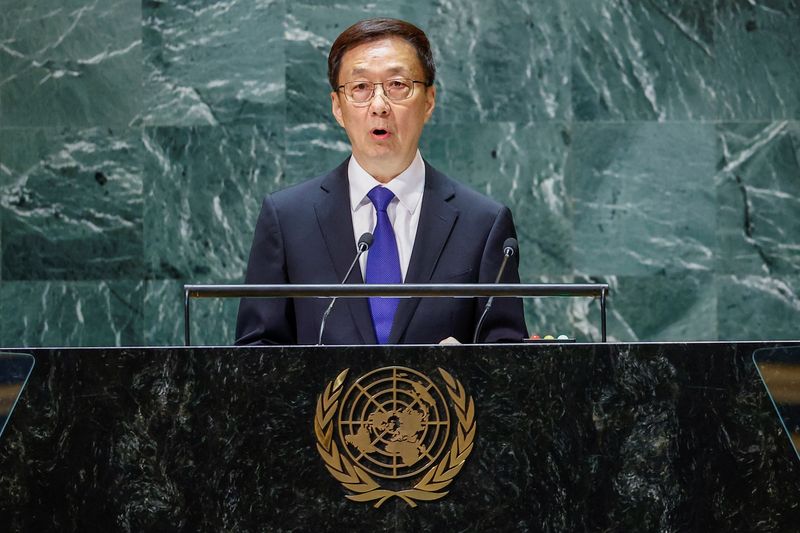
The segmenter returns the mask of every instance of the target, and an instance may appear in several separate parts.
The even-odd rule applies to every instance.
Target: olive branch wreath
[[[339,452],[337,445],[333,437],[334,429],[333,419],[337,410],[345,379],[349,369],[343,371],[327,385],[322,395],[318,397],[314,422],[314,428],[317,439],[317,448],[330,474],[345,487],[356,494],[345,495],[348,499],[360,502],[369,502],[377,500],[374,506],[376,509],[393,496],[400,498],[413,507],[417,506],[416,500],[431,501],[439,499],[447,495],[449,491],[443,491],[461,470],[473,447],[476,430],[474,401],[466,393],[461,383],[444,370],[439,368],[440,373],[445,382],[459,422],[456,436],[447,455],[436,465],[431,467],[413,488],[399,491],[384,489],[370,477],[368,473]]]

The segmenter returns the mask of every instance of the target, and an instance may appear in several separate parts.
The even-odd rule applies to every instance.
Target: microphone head
[[[364,251],[368,250],[371,246],[374,238],[372,233],[368,232],[364,232],[366,233],[362,234],[358,241],[357,248],[360,251]]]
[[[503,244],[503,251],[505,255],[510,257],[518,254],[519,250],[518,242],[516,238],[510,237],[505,240]]]

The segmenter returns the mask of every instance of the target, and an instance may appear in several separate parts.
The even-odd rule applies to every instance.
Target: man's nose
[[[372,114],[381,116],[386,115],[390,112],[390,108],[388,100],[385,95],[383,88],[383,85],[376,85],[374,90],[375,92],[370,103],[370,111]]]

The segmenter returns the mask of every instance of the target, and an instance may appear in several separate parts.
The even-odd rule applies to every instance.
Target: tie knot
[[[367,195],[375,207],[376,211],[386,211],[389,204],[394,197],[395,196],[393,192],[387,188],[380,186],[375,186]]]

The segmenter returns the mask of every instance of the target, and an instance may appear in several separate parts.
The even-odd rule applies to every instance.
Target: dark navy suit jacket
[[[246,283],[257,284],[335,284],[341,282],[356,253],[350,204],[346,161],[332,172],[267,196],[264,200],[256,228],[247,268]],[[512,216],[508,208],[447,177],[426,163],[426,177],[418,228],[406,276],[405,283],[493,283],[503,258],[502,244],[509,237],[516,237]],[[236,333],[236,344],[316,344],[322,315],[330,300],[317,298],[277,299],[245,299],[240,304]],[[389,343],[433,344],[451,335],[464,343],[472,341],[473,331],[486,299],[438,298],[401,299],[389,339]],[[342,298],[338,301],[328,319],[323,340],[324,344],[377,344],[367,299]],[[484,324],[480,342],[519,341],[527,334],[521,300],[514,298],[496,298]],[[516,262],[511,260],[501,282],[519,282]],[[349,283],[364,283],[357,267],[350,277]]]

